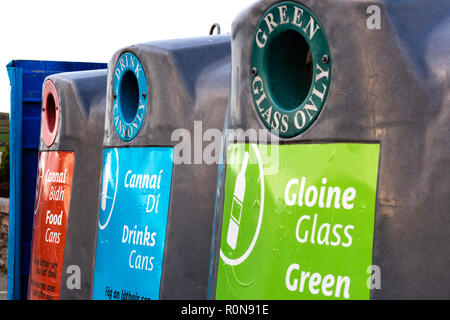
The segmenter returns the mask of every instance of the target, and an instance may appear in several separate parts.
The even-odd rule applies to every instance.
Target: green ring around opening
[[[331,80],[331,58],[329,46],[323,27],[313,13],[303,5],[292,1],[285,1],[276,4],[267,10],[256,27],[253,42],[251,58],[251,67],[257,70],[250,78],[250,84],[255,110],[265,127],[269,130],[273,129],[263,115],[269,106],[273,107],[272,115],[277,111],[282,115],[289,117],[289,129],[285,132],[278,132],[278,136],[285,138],[291,138],[299,135],[308,129],[315,121],[321,112],[327,97]],[[293,127],[293,119],[299,111],[304,109],[305,105],[310,103],[312,98],[318,110],[301,129]],[[260,95],[253,92],[252,82],[258,75],[263,81],[263,89],[267,99],[266,105],[258,105],[257,101]],[[293,12],[295,12],[295,7],[302,10],[301,26],[292,23]],[[280,7],[284,7],[287,19],[292,18],[288,23],[280,23],[279,17]],[[311,39],[309,35],[308,22],[312,18],[314,22],[314,26],[318,28]],[[319,68],[327,71],[327,78],[322,77],[319,83],[315,82]],[[312,95],[316,85],[316,90],[326,88],[323,92],[323,97],[321,101]],[[266,17],[271,14],[277,26],[269,30]],[[313,74],[308,74],[306,62],[309,49],[312,66],[309,70]],[[258,46],[257,37],[261,40],[264,34],[267,38],[263,47]],[[329,59],[325,62],[321,58],[326,55]]]

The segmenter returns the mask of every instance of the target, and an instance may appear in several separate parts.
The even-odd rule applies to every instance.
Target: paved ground
[[[7,282],[7,276],[5,273],[1,272],[0,273],[0,300],[6,300]]]

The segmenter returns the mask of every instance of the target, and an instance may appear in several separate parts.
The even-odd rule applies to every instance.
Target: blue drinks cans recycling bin
[[[188,141],[200,132],[200,148],[202,148],[202,130],[216,129],[220,134],[228,100],[230,76],[230,35],[161,41],[136,45],[119,50],[112,58],[109,65],[107,104],[103,150],[103,166],[100,191],[100,203],[93,292],[93,299],[132,300],[155,299],[207,299],[207,289],[217,173],[217,163],[207,164],[194,158],[193,149],[185,148],[181,158],[177,145]]]

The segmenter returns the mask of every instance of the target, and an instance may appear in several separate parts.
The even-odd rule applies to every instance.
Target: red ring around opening
[[[42,114],[42,135],[45,145],[49,147],[54,143],[58,130],[59,126],[60,110],[59,97],[56,88],[54,84],[51,80],[47,80],[44,84],[43,89],[43,98],[42,105],[43,109]]]

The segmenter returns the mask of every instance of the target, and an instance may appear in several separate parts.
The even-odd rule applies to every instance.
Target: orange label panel
[[[39,157],[38,177],[35,204],[32,246],[28,292],[28,299],[35,300],[59,300],[63,265],[67,223],[69,211],[74,165],[74,152],[50,151],[52,152],[40,152]]]

